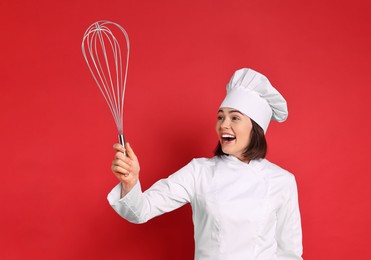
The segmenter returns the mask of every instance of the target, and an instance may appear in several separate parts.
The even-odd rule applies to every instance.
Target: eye
[[[237,116],[233,116],[231,117],[232,121],[240,120],[241,119]]]
[[[220,115],[218,115],[217,118],[218,121],[220,121],[224,119],[224,117]]]

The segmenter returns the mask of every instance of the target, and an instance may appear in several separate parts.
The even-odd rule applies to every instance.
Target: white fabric
[[[256,122],[266,132],[271,119],[281,122],[287,120],[288,112],[286,100],[283,97],[271,84],[265,76],[251,69],[243,68],[235,72],[227,85],[227,94],[220,107],[220,108],[224,107],[233,108],[238,110],[246,115]]]
[[[193,160],[187,165],[172,175],[155,183],[150,189],[142,193],[139,181],[124,198],[120,199],[121,188],[119,183],[108,195],[109,202],[116,212],[132,223],[143,223],[154,217],[173,210],[189,202],[192,206],[193,214],[195,245],[195,260],[301,260],[302,250],[302,240],[300,214],[299,210],[296,184],[294,176],[290,173],[264,159],[251,161],[248,165],[231,156],[223,156],[209,159],[202,158]]]

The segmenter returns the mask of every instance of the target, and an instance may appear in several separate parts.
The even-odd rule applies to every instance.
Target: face
[[[234,109],[228,108],[221,108],[218,112],[216,127],[216,131],[218,135],[222,150],[226,154],[232,155],[244,162],[243,154],[250,142],[251,137],[252,125],[250,118],[243,114],[239,111]]]

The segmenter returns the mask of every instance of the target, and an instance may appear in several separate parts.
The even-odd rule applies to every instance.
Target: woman
[[[227,86],[227,94],[219,109],[216,126],[219,142],[213,158],[204,158],[194,159],[187,165],[167,178],[159,181],[146,191],[142,193],[139,178],[139,162],[129,143],[125,148],[118,144],[114,145],[116,152],[112,165],[112,171],[121,182],[108,194],[108,200],[116,212],[129,221],[135,223],[143,223],[154,217],[178,208],[187,203],[191,203],[193,214],[195,245],[195,260],[208,259],[212,260],[221,259],[243,260],[252,259],[277,260],[275,259],[295,260],[302,259],[302,241],[300,216],[295,178],[292,174],[265,159],[266,149],[265,133],[271,119],[281,122],[287,119],[287,106],[285,100],[263,75],[250,69],[242,69],[235,72]],[[124,150],[128,154],[127,158],[123,154]]]

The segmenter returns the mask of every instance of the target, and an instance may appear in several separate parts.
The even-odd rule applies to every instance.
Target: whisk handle
[[[125,147],[125,139],[123,134],[119,134],[118,137],[119,143],[123,146]],[[124,155],[126,155],[126,152],[124,152]]]

